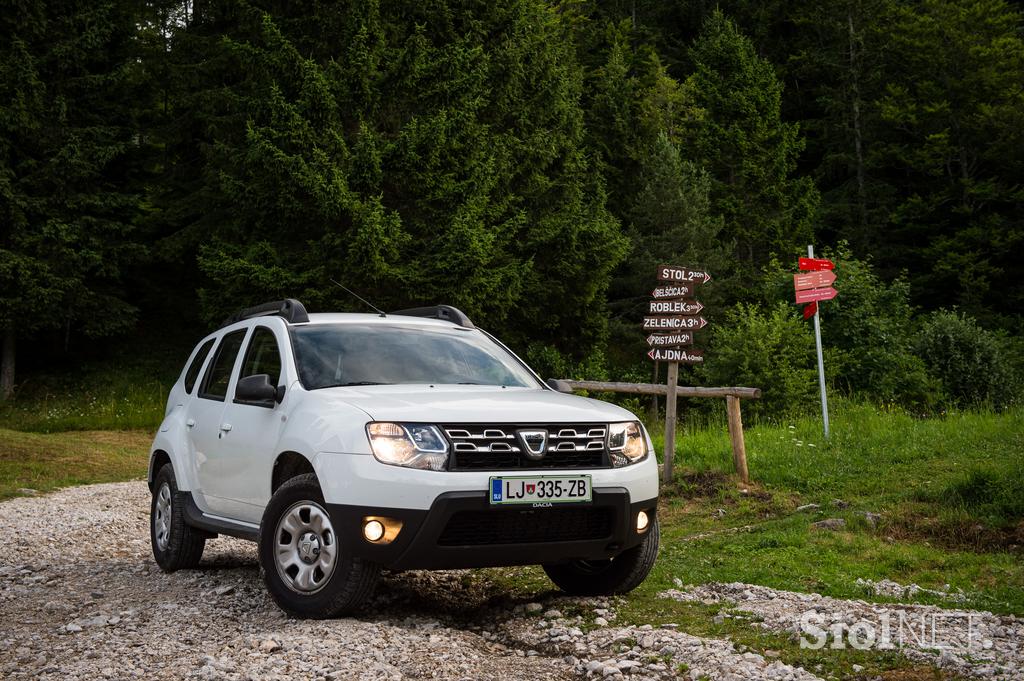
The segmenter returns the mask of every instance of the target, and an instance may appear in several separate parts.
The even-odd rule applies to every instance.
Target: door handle
[[[191,418],[186,421],[186,427],[190,429],[194,427],[196,423],[194,419]]]
[[[232,425],[228,423],[224,423],[220,425],[220,430],[226,432],[231,430],[232,429]]]

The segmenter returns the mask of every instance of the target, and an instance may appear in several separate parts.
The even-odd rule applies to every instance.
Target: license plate
[[[591,476],[503,476],[490,478],[490,504],[495,505],[562,503],[589,502],[592,496]]]

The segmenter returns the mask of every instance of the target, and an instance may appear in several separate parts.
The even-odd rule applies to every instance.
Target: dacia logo
[[[524,429],[518,431],[519,438],[523,446],[523,452],[526,458],[532,461],[539,461],[545,457],[548,434],[546,430],[534,430]]]

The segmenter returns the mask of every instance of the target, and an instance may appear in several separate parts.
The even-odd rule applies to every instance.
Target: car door
[[[189,400],[186,424],[193,452],[193,461],[203,510],[232,517],[232,505],[226,494],[222,449],[225,431],[223,418],[226,398],[239,354],[248,330],[244,328],[225,334],[220,340],[196,393],[195,399]]]
[[[283,367],[281,347],[284,333],[261,324],[254,327],[247,343],[237,380],[232,384],[233,398],[227,401],[222,419],[228,428],[219,443],[219,453],[223,460],[220,466],[224,495],[233,501],[237,518],[259,524],[265,506],[270,497],[271,471],[276,452],[275,447],[284,424],[282,405],[275,400],[263,402],[249,402],[242,400],[234,393],[239,379],[260,374],[268,374],[271,385],[284,386],[288,384]]]

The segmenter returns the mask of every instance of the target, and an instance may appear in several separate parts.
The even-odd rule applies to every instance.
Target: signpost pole
[[[821,305],[818,305],[814,315],[814,324],[818,366],[819,382],[824,429],[824,436],[826,440],[829,439],[830,433],[829,419],[823,359],[823,354],[821,337],[820,316]],[[813,245],[808,245],[808,258],[814,258],[814,250]]]
[[[677,386],[678,376],[678,362],[667,362],[667,391],[665,405],[666,410],[665,427],[665,438],[664,471],[663,476],[665,485],[672,482],[675,447]]]

